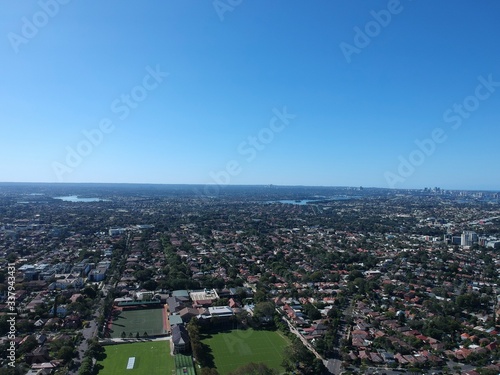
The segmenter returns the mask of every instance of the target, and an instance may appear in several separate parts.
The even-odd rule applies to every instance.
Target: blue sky
[[[493,0],[480,1],[368,1],[228,0],[126,1],[41,0],[37,1],[4,1],[0,7],[0,121],[2,132],[0,181],[65,182],[194,183],[358,186],[417,188],[438,186],[450,189],[500,189],[498,161],[500,157],[500,57],[498,19],[500,3]],[[420,149],[415,141],[429,140],[437,129],[442,136],[426,143],[428,149]],[[93,144],[84,136],[84,130],[95,135]],[[284,123],[275,113],[288,113]],[[106,134],[98,127],[107,120]]]

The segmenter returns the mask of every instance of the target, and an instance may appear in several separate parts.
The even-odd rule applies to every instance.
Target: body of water
[[[343,200],[354,199],[359,197],[353,196],[338,196],[336,197],[327,198],[319,199],[313,199],[291,200],[282,200],[268,201],[265,203],[281,203],[285,204],[302,205],[307,205],[308,203],[321,202],[330,201]]]
[[[310,202],[314,202],[316,200],[280,200],[276,201],[272,201],[268,203],[279,203],[288,204],[301,205],[305,205]]]

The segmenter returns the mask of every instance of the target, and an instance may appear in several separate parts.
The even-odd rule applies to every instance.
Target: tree
[[[96,289],[88,285],[84,288],[83,293],[85,295],[92,299],[95,299],[97,295],[97,293]]]
[[[200,328],[197,320],[194,316],[187,325],[187,329],[190,339],[191,347],[193,356],[202,366],[205,362],[205,353],[203,349],[203,346],[200,340]]]
[[[23,375],[27,372],[26,371],[23,367],[16,365],[15,368],[0,368],[0,375]]]
[[[142,285],[143,288],[149,291],[154,291],[157,289],[158,285],[158,283],[154,280],[146,280]]]
[[[240,301],[244,301],[245,298],[247,298],[247,293],[245,289],[240,287],[236,289],[236,292]]]
[[[358,278],[363,278],[364,276],[362,272],[358,270],[354,270],[349,273],[348,278],[349,281],[353,281]]]
[[[93,370],[92,361],[91,357],[86,357],[82,362],[78,372],[78,375],[93,375]]]
[[[260,302],[255,305],[254,312],[254,318],[255,318],[261,321],[267,321],[265,322],[272,321],[272,319],[275,311],[274,304],[271,302]]]
[[[20,355],[31,352],[35,349],[38,345],[37,341],[34,335],[31,335],[21,344],[18,350],[18,352]]]
[[[384,293],[390,296],[393,294],[396,289],[396,285],[392,284],[385,284],[384,287]]]
[[[236,314],[236,318],[238,322],[246,326],[249,315],[248,311],[244,310],[242,310],[237,313]]]
[[[64,360],[64,362],[67,362],[71,360],[74,356],[74,347],[73,347],[66,345],[62,347],[61,347],[57,353],[57,358]]]
[[[214,306],[225,306],[229,305],[229,300],[226,298],[220,298],[220,299],[214,302],[213,305]]]
[[[187,325],[186,328],[190,337],[191,341],[194,339],[198,339],[199,341],[200,327],[198,321],[194,316]]]
[[[126,338],[126,332],[124,331],[122,331],[121,336],[122,339]]]
[[[85,351],[85,356],[88,357],[94,358],[100,360],[104,359],[105,355],[105,351],[102,345],[100,344],[99,343],[97,338],[93,338],[88,340],[89,344],[89,346],[86,352]]]
[[[326,373],[326,368],[324,365],[323,361],[318,358],[315,357],[313,361],[312,368],[312,372],[310,373],[317,375]]]
[[[134,275],[138,281],[143,282],[149,280],[150,280],[153,275],[153,274],[152,270],[146,269],[144,270],[140,270],[135,272]]]
[[[268,299],[265,291],[261,289],[259,289],[254,295],[254,300],[257,302],[264,302]]]
[[[282,366],[289,372],[293,372],[299,368],[302,374],[313,375],[319,375],[325,372],[325,368],[321,360],[316,360],[316,358],[303,344],[298,338],[294,338],[292,344],[284,349]]]
[[[337,319],[341,318],[342,314],[341,310],[336,308],[330,308],[327,313],[327,317],[331,319]]]
[[[316,320],[321,319],[321,314],[319,310],[313,305],[309,303],[307,304],[303,305],[305,314],[309,317],[310,320]]]
[[[6,258],[9,263],[14,263],[17,259],[18,255],[15,253],[12,252],[8,254]]]

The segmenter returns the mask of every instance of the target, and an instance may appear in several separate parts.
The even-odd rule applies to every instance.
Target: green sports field
[[[158,341],[156,342],[146,342],[105,346],[106,358],[98,363],[105,367],[99,373],[99,375],[121,375],[125,374],[136,375],[170,375],[175,374],[174,358],[170,356],[169,341]],[[135,357],[135,364],[133,369],[126,370],[129,357]]]
[[[190,356],[178,354],[179,355],[175,355],[175,361],[176,375],[196,375],[196,372],[194,366],[192,357]]]
[[[145,309],[141,310],[122,311],[118,316],[114,318],[111,328],[110,334],[112,338],[121,338],[124,331],[127,338],[131,337],[136,338],[137,331],[142,338],[147,331],[148,336],[161,335],[166,333],[164,329],[163,320],[163,309]],[[129,336],[131,332],[133,336]]]
[[[214,358],[215,366],[221,375],[225,375],[243,365],[252,362],[258,363],[261,362],[266,364],[270,367],[285,372],[281,366],[284,348],[289,345],[289,341],[278,332],[268,331],[257,331],[250,329],[247,330],[237,330],[209,335],[209,337],[202,340],[202,342],[210,347]]]

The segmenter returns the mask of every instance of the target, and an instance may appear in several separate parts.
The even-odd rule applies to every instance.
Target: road
[[[84,327],[81,332],[82,334],[82,339],[80,344],[77,349],[78,354],[76,355],[80,362],[83,359],[84,355],[88,348],[88,340],[93,338],[97,336],[98,327],[97,322],[98,316],[99,318],[101,308],[103,308],[104,298],[101,298],[98,304],[95,309],[94,313],[91,320],[88,323],[87,327]],[[68,375],[76,375],[79,370],[73,370],[68,373]]]
[[[344,341],[348,341],[349,339],[351,327],[347,324],[352,318],[354,307],[354,301],[349,300],[349,304],[347,308],[343,312],[343,323],[339,326],[338,335],[340,336],[338,348],[337,346],[334,350],[336,358],[334,359],[329,359],[327,366],[329,372],[335,375],[338,375],[342,373],[342,361],[338,358],[341,358],[341,352],[340,348]]]
[[[105,282],[102,282],[99,286],[103,295],[101,296],[98,295],[99,301],[95,308],[92,318],[89,322],[87,327],[83,328],[81,332],[83,337],[81,342],[77,349],[77,356],[78,360],[77,365],[75,370],[70,370],[67,375],[77,375],[78,371],[78,367],[79,362],[83,359],[84,355],[88,348],[88,340],[96,337],[99,328],[97,324],[98,319],[104,309],[104,304],[105,298],[111,288],[111,286]],[[127,239],[127,249],[129,245],[130,234]],[[126,251],[123,257],[126,257]],[[116,269],[114,272],[116,273]]]
[[[495,217],[490,217],[477,220],[472,221],[467,224],[473,225],[476,225],[481,223],[482,222],[487,222],[500,218],[500,216],[493,216]]]
[[[342,370],[342,361],[338,359],[329,359],[326,366],[329,372],[333,374],[337,375],[341,374]]]
[[[302,342],[306,348],[310,351],[319,359],[324,363],[325,367],[329,366],[328,365],[328,361],[323,358],[312,346],[298,331],[289,321],[284,315],[284,319],[288,325],[290,332],[291,332],[297,336]],[[278,309],[275,310],[279,313],[280,313]]]
[[[323,361],[324,364],[331,374],[337,375],[341,374],[342,370],[342,361],[339,359],[341,354],[340,352],[340,348],[335,348],[335,358],[331,358],[326,361],[298,331],[290,322],[286,317],[283,317],[285,321],[286,321],[291,332],[295,334],[312,353],[318,358]],[[350,333],[350,327],[347,327],[347,334],[346,331],[346,324],[352,317],[353,312],[354,308],[354,302],[349,300],[349,306],[345,309],[343,313],[344,317],[344,323],[339,330],[339,334],[341,337],[339,346],[341,346],[345,337],[347,342]]]
[[[96,321],[97,317],[95,314],[93,319],[89,322],[87,327],[83,328],[81,332],[83,337],[81,342],[77,349],[78,354],[76,355],[80,363],[83,358],[85,353],[88,348],[88,344],[87,340],[92,338],[96,336],[97,330],[98,329]],[[76,375],[78,371],[77,369],[75,370],[68,371],[68,375]]]

